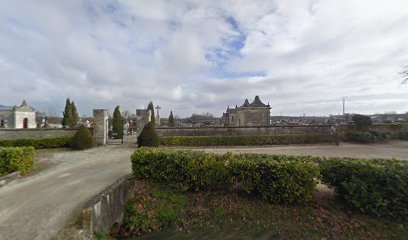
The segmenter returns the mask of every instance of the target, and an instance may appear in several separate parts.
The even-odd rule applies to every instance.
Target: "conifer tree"
[[[174,127],[175,123],[174,117],[172,111],[171,111],[168,119],[168,123],[169,127]]]
[[[118,134],[114,137],[117,139],[119,139],[123,137],[123,121],[122,116],[120,110],[120,106],[116,106],[114,111],[112,125],[112,130]]]
[[[70,116],[72,115],[71,112],[71,103],[69,98],[67,98],[66,101],[65,107],[63,112],[63,116],[62,123],[63,127],[66,128],[70,126],[71,125],[71,121]]]
[[[72,126],[70,127],[76,127],[78,125],[79,119],[79,113],[78,115],[77,109],[73,100],[71,104],[72,112]]]
[[[62,122],[61,122],[64,128],[71,127],[69,128],[75,127],[77,126],[79,119],[78,113],[75,105],[73,101],[72,104],[69,98],[66,99],[66,104],[63,113],[63,117]]]

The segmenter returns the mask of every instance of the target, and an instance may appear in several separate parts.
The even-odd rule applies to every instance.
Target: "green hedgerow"
[[[22,175],[27,173],[33,169],[35,151],[33,147],[0,147],[0,175],[7,174],[16,171],[20,171]]]

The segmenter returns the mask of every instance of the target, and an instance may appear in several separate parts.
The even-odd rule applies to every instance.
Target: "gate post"
[[[93,133],[94,143],[99,146],[104,145],[106,145],[107,141],[108,125],[108,119],[109,113],[107,109],[94,109],[93,112]]]

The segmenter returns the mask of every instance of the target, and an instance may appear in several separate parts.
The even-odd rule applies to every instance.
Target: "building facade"
[[[25,99],[20,106],[15,106],[13,107],[0,105],[0,128],[18,129],[31,128],[37,128],[36,117],[36,111],[26,103]]]
[[[225,113],[223,113],[222,121],[223,121],[225,126],[266,126],[270,124],[270,110],[271,108],[269,104],[265,104],[260,100],[259,96],[256,96],[253,102],[249,103],[248,99],[245,100],[244,104],[239,107],[237,106],[233,109],[228,107]]]

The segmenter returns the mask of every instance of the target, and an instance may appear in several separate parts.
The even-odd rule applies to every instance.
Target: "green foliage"
[[[156,123],[155,114],[153,102],[149,102],[147,109],[151,111],[151,123],[152,121],[155,126]]]
[[[272,202],[283,203],[289,203],[302,202],[312,198],[316,184],[315,180],[318,175],[318,165],[308,158],[290,157],[279,155],[245,154],[240,154],[236,155],[229,153],[220,155],[207,153],[198,151],[183,151],[177,150],[140,148],[132,156],[132,167],[133,173],[137,178],[153,179],[167,184],[171,187],[184,191],[217,190],[232,190],[249,193],[261,196],[265,200]]]
[[[310,134],[306,135],[287,135],[265,136],[167,136],[162,138],[161,141],[162,144],[168,146],[245,146],[268,145],[277,145],[300,144],[310,144],[326,142],[333,142],[334,140],[332,136],[328,135],[314,134],[315,135]]]
[[[407,141],[408,139],[408,130],[401,130],[399,134],[399,138],[400,140],[404,140]]]
[[[115,138],[117,139],[121,139],[123,136],[123,121],[119,106],[116,106],[114,111],[112,125],[112,131],[116,133]]]
[[[372,122],[370,117],[365,115],[356,114],[352,116],[352,120],[356,126],[360,129],[365,129],[372,125]]]
[[[351,159],[344,158],[342,159],[334,158],[321,162],[321,169],[322,181],[330,186],[334,187],[337,193],[347,206],[360,212],[374,215],[379,217],[383,216],[408,219],[408,163],[404,161],[390,160],[373,160]]]
[[[145,126],[140,134],[137,139],[138,146],[140,147],[144,146],[147,147],[158,147],[160,143],[160,141],[156,131],[155,126],[153,121],[151,121]]]
[[[31,146],[35,148],[36,149],[57,148],[62,148],[69,147],[72,140],[72,136],[60,136],[62,137],[44,138],[40,138],[18,139],[8,139],[0,140],[0,147],[27,147]]]
[[[175,125],[175,121],[172,111],[171,111],[168,119],[168,123],[169,127],[174,127]]]
[[[66,128],[67,127],[71,127],[69,128],[75,127],[77,126],[79,119],[78,113],[74,102],[71,103],[70,99],[68,98],[67,98],[65,107],[63,113],[62,125]]]
[[[169,190],[158,187],[152,189],[151,194],[147,196],[137,196],[125,205],[125,214],[123,224],[128,230],[134,234],[138,234],[158,230],[162,230],[171,229],[181,224],[182,214],[181,210],[187,206],[187,200],[186,196],[178,193],[175,193]]]
[[[376,138],[373,134],[369,132],[365,132],[349,131],[346,135],[347,139],[350,141],[361,143],[371,143],[375,142]]]
[[[32,170],[34,161],[35,151],[33,147],[15,147],[17,148],[9,147],[5,148],[1,147],[0,150],[0,175],[7,174],[16,171],[20,171],[21,174],[25,174]]]
[[[79,127],[79,128],[75,134],[72,139],[71,146],[72,149],[77,150],[82,150],[91,148],[93,145],[93,138],[91,134],[87,128],[83,125]]]

